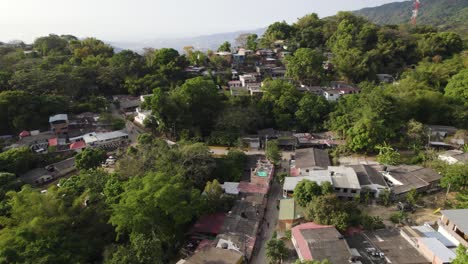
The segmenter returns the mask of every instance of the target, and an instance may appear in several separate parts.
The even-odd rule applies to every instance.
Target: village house
[[[439,225],[438,231],[446,237],[457,246],[460,244],[465,245],[463,246],[468,247],[468,209],[455,209],[451,210],[441,210],[442,217],[438,222],[438,227]]]
[[[355,171],[358,178],[359,183],[361,187],[361,193],[370,193],[371,197],[378,198],[380,194],[386,190],[390,190],[382,174],[375,168],[369,165],[364,165],[354,165],[348,166]]]
[[[293,157],[291,157],[291,170],[290,172],[291,176],[307,176],[311,170],[325,170],[331,165],[329,157],[328,152],[325,150],[314,148],[305,148],[303,149],[297,149]]]
[[[456,245],[453,243],[443,235],[433,229],[428,223],[421,226],[405,226],[401,229],[400,234],[404,238],[426,258],[430,263],[437,264],[451,263],[451,262],[456,256],[454,250]]]
[[[332,179],[328,170],[312,170],[310,171],[309,171],[307,176],[305,176],[285,177],[285,178],[283,186],[283,197],[285,198],[292,197],[295,188],[300,181],[306,180],[313,181],[320,185],[325,182],[328,182],[332,184]]]
[[[51,116],[49,117],[49,121],[50,127],[52,132],[56,134],[67,134],[68,132],[68,127],[69,123],[68,116],[67,114],[56,114],[58,115]]]
[[[402,198],[406,195],[406,193],[413,189],[419,192],[431,192],[439,189],[440,178],[441,180],[442,176],[438,173],[429,168],[426,168],[414,165],[401,165],[397,166],[389,166],[385,168],[381,173],[383,174],[384,178],[391,189],[393,194],[397,199]]]
[[[346,241],[340,233],[333,226],[319,225],[312,222],[299,225],[292,228],[292,242],[300,260],[302,261],[307,260],[314,260],[321,261],[326,259],[333,263],[348,263],[351,256],[350,249]]]
[[[341,92],[342,91],[331,89],[326,89],[323,91],[323,95],[327,101],[335,102],[336,101],[343,95]]]
[[[216,247],[208,246],[185,260],[181,260],[175,264],[206,264],[210,263],[217,264],[239,264],[243,263],[243,256],[237,251],[225,248]]]
[[[86,146],[93,147],[98,147],[108,149],[115,149],[123,145],[128,143],[128,134],[120,131],[111,131],[113,132],[98,133],[94,132],[88,133],[82,136],[83,140],[86,144]]]
[[[348,167],[340,166],[329,166],[328,169],[329,175],[331,176],[332,182],[335,192],[338,197],[352,199],[357,196],[360,196],[361,188],[356,172],[352,168]]]
[[[293,198],[289,199],[281,199],[279,204],[278,227],[281,232],[282,231],[290,230],[291,228],[302,220],[304,216],[304,208],[298,205]]]

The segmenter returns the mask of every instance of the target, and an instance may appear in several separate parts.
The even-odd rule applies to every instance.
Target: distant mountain
[[[463,38],[468,38],[468,0],[421,0],[417,22],[418,24],[425,25],[432,25],[444,31],[454,31],[462,35]],[[363,16],[367,18],[371,21],[378,24],[396,24],[409,23],[412,14],[413,4],[414,1],[405,1],[403,2],[395,2],[376,7],[362,9],[354,12],[355,14]]]
[[[195,49],[204,50],[209,50],[207,49],[215,50],[225,41],[229,41],[234,47],[235,43],[235,39],[241,34],[246,33],[251,33],[256,34],[260,36],[265,32],[266,28],[257,29],[248,31],[241,31],[225,33],[220,33],[208,35],[199,36],[195,37],[179,38],[152,39],[150,40],[126,42],[108,42],[117,49],[130,49],[139,52],[145,47],[158,48],[173,48],[177,50],[182,51],[184,46],[194,46]]]

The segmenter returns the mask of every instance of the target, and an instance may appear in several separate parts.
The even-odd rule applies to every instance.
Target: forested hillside
[[[421,3],[417,20],[418,25],[431,25],[436,27],[440,30],[449,31],[453,31],[461,34],[464,39],[468,38],[468,0],[421,0]],[[413,4],[414,1],[406,1],[404,2],[397,2],[383,5],[378,7],[366,8],[356,11],[353,13],[366,17],[371,21],[378,24],[400,24],[409,23],[412,14]]]

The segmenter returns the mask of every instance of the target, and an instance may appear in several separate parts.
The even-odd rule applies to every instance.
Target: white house
[[[146,118],[148,118],[151,114],[152,113],[151,110],[142,110],[141,108],[137,108],[136,110],[136,114],[137,114],[134,119],[135,122],[143,126],[144,126],[144,122]]]
[[[340,92],[342,91],[332,89],[326,90],[323,93],[323,95],[327,101],[333,101],[333,102],[338,100],[338,99],[344,94]]]
[[[93,132],[83,135],[83,139],[87,146],[94,147],[104,147],[102,148],[111,147],[117,147],[128,142],[128,134],[120,131],[112,131],[114,132],[99,133]]]

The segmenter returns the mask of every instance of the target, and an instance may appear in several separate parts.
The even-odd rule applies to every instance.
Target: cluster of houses
[[[438,173],[431,169],[413,165],[386,166],[378,164],[361,164],[342,166],[332,166],[327,151],[322,149],[314,148],[305,148],[301,149],[297,149],[291,158],[289,177],[285,177],[283,188],[283,197],[286,199],[292,197],[296,186],[300,181],[305,180],[314,181],[320,184],[324,182],[329,182],[333,187],[338,197],[349,199],[362,196],[368,193],[370,198],[378,198],[385,191],[389,191],[394,199],[399,199],[404,197],[410,190],[414,189],[419,192],[431,192],[439,189],[439,183],[442,176]]]
[[[351,232],[344,238],[333,226],[319,225],[313,222],[303,223],[291,228],[291,239],[298,256],[300,260],[322,260],[327,259],[333,263],[391,263],[408,264],[412,263],[425,264],[440,264],[451,263],[456,257],[456,247],[461,244],[466,247],[468,243],[468,209],[456,209],[452,210],[442,210],[440,219],[436,222],[437,230],[429,223],[418,226],[404,226],[400,228],[369,231],[364,231],[355,234]]]
[[[75,120],[69,120],[68,114],[59,114],[49,117],[50,131],[41,132],[37,131],[23,131],[19,134],[20,140],[20,145],[28,146],[34,151],[38,153],[46,152],[52,148],[56,151],[75,151],[79,152],[86,147],[99,147],[109,151],[114,150],[128,142],[128,134],[121,131],[109,131],[106,129],[99,129],[102,131],[93,131],[102,125],[99,124],[99,117],[91,113],[85,113],[75,117]]]
[[[258,160],[255,168],[250,171],[250,181],[230,182],[225,182],[221,185],[226,195],[230,195],[236,198],[234,205],[228,213],[215,213],[201,217],[195,225],[191,228],[189,247],[185,247],[186,258],[179,261],[178,264],[218,263],[242,263],[247,262],[251,259],[254,248],[259,245],[260,232],[261,228],[267,221],[264,216],[267,205],[267,194],[270,188],[274,172],[274,166],[268,161],[264,159]]]
[[[49,152],[61,152],[63,155],[71,157],[75,152],[80,152],[86,148],[100,148],[109,151],[113,151],[120,147],[129,144],[129,136],[126,132],[120,131],[108,131],[105,124],[100,123],[98,115],[90,113],[83,113],[70,120],[67,114],[59,114],[49,117],[50,130],[42,132],[38,131],[22,131],[19,135],[20,140],[9,148],[24,146],[27,146],[33,151],[39,154]],[[31,170],[20,176],[23,181],[32,185],[42,185],[67,175],[76,170],[74,158],[69,158],[42,168],[38,168]]]
[[[388,166],[363,164],[342,166],[331,166],[328,154],[325,150],[314,148],[297,149],[290,162],[290,174],[285,179],[283,187],[283,198],[280,202],[278,221],[278,228],[281,233],[291,229],[291,239],[300,260],[320,260],[327,259],[334,263],[358,263],[363,257],[373,259],[377,263],[450,263],[456,257],[455,250],[459,243],[467,247],[468,241],[468,209],[452,210],[442,210],[440,220],[432,224],[427,223],[421,226],[405,226],[399,229],[368,231],[362,232],[358,235],[350,235],[345,238],[332,226],[326,226],[304,221],[304,209],[295,202],[293,196],[294,190],[298,183],[304,180],[314,181],[318,183],[329,182],[333,187],[337,196],[346,199],[352,199],[368,193],[370,198],[377,198],[384,190],[388,190],[394,199],[401,199],[412,189],[425,193],[438,190],[441,175],[431,169],[418,166],[403,165],[397,166]],[[439,155],[440,159],[450,164],[461,163],[466,163],[466,153],[450,150]],[[432,226],[438,226],[437,232]]]
[[[336,101],[342,96],[350,94],[360,93],[360,89],[354,85],[339,81],[331,82],[329,86],[325,87],[319,86],[313,86],[308,83],[298,83],[286,77],[286,68],[283,62],[284,57],[290,54],[283,41],[276,41],[273,49],[260,49],[255,51],[242,48],[237,49],[235,53],[223,51],[214,54],[224,58],[231,66],[232,78],[227,84],[227,88],[232,96],[249,96],[261,95],[263,92],[262,88],[266,79],[282,79],[287,81],[296,86],[298,91],[312,93],[316,95],[325,97],[328,101]],[[209,75],[204,67],[189,66],[186,70],[187,73],[198,75]],[[325,54],[327,59],[322,63],[325,70],[331,70],[333,67],[330,61],[331,54]],[[384,74],[377,76],[383,81],[387,81],[393,78]]]

